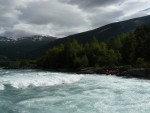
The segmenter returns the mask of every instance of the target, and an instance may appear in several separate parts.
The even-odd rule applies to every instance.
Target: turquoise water
[[[96,75],[82,75],[61,73],[47,72],[40,71],[34,70],[4,70],[0,69],[0,113],[149,113],[150,109],[150,80],[131,79],[127,79],[119,77],[114,76]]]

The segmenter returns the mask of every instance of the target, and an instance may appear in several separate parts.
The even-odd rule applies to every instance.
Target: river
[[[0,113],[149,113],[150,109],[150,80],[144,80],[133,78],[125,78],[113,76],[100,75],[92,74],[94,75],[75,74],[59,73],[53,72],[49,72],[34,70],[6,70],[0,69]]]

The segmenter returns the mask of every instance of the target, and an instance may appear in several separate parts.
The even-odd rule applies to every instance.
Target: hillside
[[[36,58],[45,53],[48,49],[58,45],[61,43],[64,43],[73,38],[77,40],[79,43],[83,44],[87,42],[91,43],[90,42],[93,40],[93,36],[94,37],[100,41],[105,41],[116,38],[121,34],[134,31],[138,26],[150,24],[150,16],[146,16],[138,18],[137,18],[119,22],[109,24],[98,28],[93,30],[80,33],[72,35],[58,39],[54,37],[44,36],[40,36],[36,35],[31,37],[26,37],[20,38],[17,40],[12,39],[0,36],[0,58],[1,60],[8,59],[19,59],[32,58]]]
[[[103,26],[93,30],[80,33],[68,36],[57,40],[52,43],[49,44],[49,47],[51,47],[59,44],[62,43],[66,42],[68,39],[73,38],[77,40],[78,42],[82,43],[91,42],[93,37],[97,38],[100,41],[106,41],[110,39],[114,39],[115,38],[121,34],[134,31],[137,27],[143,25],[150,24],[150,15],[148,16],[146,16],[132,19],[124,21],[113,23]]]
[[[26,37],[20,38],[16,40],[11,39],[4,37],[0,37],[0,60],[5,60],[3,59],[8,60],[16,59],[33,58],[38,57],[42,52],[43,51],[39,48],[41,48],[50,42],[55,40],[56,39],[55,37],[41,36],[34,36],[30,37]]]
[[[46,69],[67,69],[71,70],[90,67],[96,67],[94,68],[101,67],[108,67],[123,66],[127,66],[130,68],[134,67],[137,68],[149,68],[150,66],[150,58],[149,60],[150,55],[149,50],[150,52],[150,25],[143,25],[138,27],[132,32],[124,34],[123,36],[121,35],[114,39],[106,42],[101,42],[94,38],[90,43],[86,44],[81,43],[83,44],[78,43],[78,41],[74,39],[70,40],[63,44],[56,46],[52,48],[44,55],[41,58],[38,62],[38,66],[39,66]]]

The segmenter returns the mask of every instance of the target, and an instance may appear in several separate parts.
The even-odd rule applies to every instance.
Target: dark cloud
[[[115,3],[119,4],[123,2],[124,1],[116,0],[60,0],[60,1],[69,3],[70,4],[77,5],[81,8],[84,9],[82,8],[88,9],[94,7],[103,7],[113,4],[117,4]]]
[[[15,23],[16,25],[17,19],[18,14],[19,16],[19,11],[18,11],[15,9],[17,5],[17,4],[16,0],[0,0],[0,27],[4,27],[13,26]]]
[[[35,24],[44,25],[49,23],[58,26],[62,26],[75,27],[81,25],[86,24],[84,14],[80,10],[76,9],[75,8],[68,5],[60,4],[59,2],[55,1],[46,1],[42,2],[33,2],[27,5],[29,6],[20,9],[20,10],[22,13],[23,14],[19,16],[19,20],[20,19],[28,23]]]
[[[0,35],[17,37],[23,35],[28,35],[36,34],[49,35],[61,37],[80,32],[93,29],[112,22],[119,21],[127,19],[146,15],[150,14],[150,10],[148,9],[150,5],[150,1],[148,0],[123,0],[125,1],[117,0],[0,0]]]

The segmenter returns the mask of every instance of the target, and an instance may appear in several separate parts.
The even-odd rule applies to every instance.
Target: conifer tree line
[[[116,38],[109,40],[105,42],[98,41],[95,37],[92,42],[84,44],[80,44],[77,40],[73,39],[68,40],[65,44],[61,44],[48,50],[44,56],[38,60],[37,65],[40,67],[48,69],[67,68],[71,68],[92,67],[113,66],[117,66],[130,65],[136,67],[150,67],[150,27],[149,25],[145,25],[139,27],[132,32],[123,34],[119,36]]]

